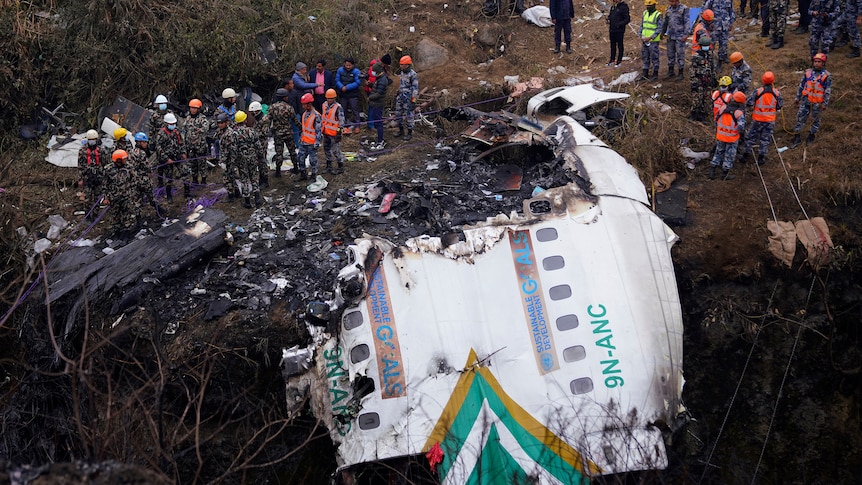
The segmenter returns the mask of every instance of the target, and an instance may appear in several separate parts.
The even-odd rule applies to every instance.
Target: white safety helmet
[[[252,112],[258,112],[262,111],[262,107],[261,103],[257,101],[254,101],[250,103],[248,110]]]
[[[86,132],[85,136],[87,140],[97,140],[99,137],[98,133],[95,129],[91,129]]]
[[[227,88],[223,90],[222,94],[222,98],[224,99],[233,98],[237,96],[237,94],[235,90],[231,88]]]
[[[175,115],[172,113],[167,113],[164,117],[164,122],[168,124],[173,124],[177,123],[177,119]]]
[[[168,103],[168,102],[167,98],[163,95],[161,95],[161,94],[156,96],[154,105],[155,104],[164,104]]]

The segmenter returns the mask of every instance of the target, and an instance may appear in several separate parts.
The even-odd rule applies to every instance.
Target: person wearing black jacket
[[[554,38],[555,44],[554,53],[560,53],[561,37],[564,37],[566,45],[566,53],[572,53],[571,42],[571,35],[572,31],[571,24],[571,20],[574,14],[573,0],[550,0],[549,8],[552,21],[554,25]]]
[[[610,48],[610,60],[606,66],[619,67],[622,61],[624,48],[623,41],[626,27],[630,21],[630,14],[628,5],[622,0],[613,0],[613,4],[610,9],[607,20],[609,26]]]

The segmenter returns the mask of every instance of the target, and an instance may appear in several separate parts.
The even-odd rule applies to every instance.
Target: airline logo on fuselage
[[[539,273],[532,247],[532,239],[529,231],[524,230],[510,231],[509,236],[511,249],[518,285],[521,300],[532,343],[534,353],[540,374],[546,374],[559,368],[553,337],[549,326],[543,290]]]
[[[402,397],[406,394],[404,370],[394,313],[391,304],[383,264],[379,264],[371,277],[366,299],[366,303],[373,333],[375,352],[377,360],[381,395],[383,399]]]

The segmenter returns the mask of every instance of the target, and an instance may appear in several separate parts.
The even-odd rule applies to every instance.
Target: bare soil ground
[[[860,60],[844,58],[846,47],[831,55],[827,66],[834,78],[832,101],[815,144],[775,154],[774,147],[765,166],[739,165],[733,181],[708,181],[706,161],[689,171],[676,150],[683,138],[694,151],[710,151],[714,138],[711,127],[686,120],[691,101],[688,81],[638,82],[617,87],[633,95],[624,137],[610,143],[640,171],[647,187],[659,172],[675,171],[688,192],[689,224],[675,228],[681,239],[674,252],[686,323],[685,399],[692,421],[669,437],[672,463],[667,471],[612,478],[604,482],[689,483],[852,483],[862,481],[862,462],[859,457],[862,402],[860,334],[859,237],[862,232],[859,201],[862,185],[857,114],[860,104]],[[576,3],[574,54],[552,54],[552,30],[531,26],[519,18],[484,17],[476,0],[453,2],[432,0],[376,7],[362,47],[370,53],[411,51],[421,38],[429,38],[449,50],[447,64],[419,72],[421,86],[439,95],[431,110],[502,96],[503,76],[544,77],[547,86],[562,85],[580,76],[597,77],[607,84],[624,72],[640,71],[639,46],[633,29],[626,35],[627,58],[621,69],[604,67],[608,49],[606,26],[598,2]],[[201,407],[233,407],[226,428],[204,422],[201,428],[215,451],[206,454],[207,465],[234,457],[244,426],[285,424],[280,373],[273,366],[281,347],[299,335],[294,316],[303,303],[296,298],[273,303],[266,314],[235,311],[213,322],[203,322],[200,308],[172,308],[168,303],[200,273],[155,294],[132,319],[134,332],[110,337],[130,348],[146,348],[168,311],[185,322],[178,333],[161,348],[142,349],[136,356],[169,361],[180,374],[214,384],[218,396]],[[19,225],[36,232],[48,230],[44,218],[53,213],[78,222],[74,169],[57,169],[42,161],[43,149],[8,143],[2,149],[0,180],[4,243],[9,252],[3,281],[4,304],[11,304],[34,275],[20,270],[26,243],[14,234]],[[755,71],[755,86],[764,70],[773,70],[786,102],[774,135],[779,147],[789,145],[796,112],[793,101],[802,70],[809,66],[807,36],[787,33],[783,50],[766,49],[757,26],[746,19],[736,22],[730,51],[740,50]],[[328,195],[367,181],[400,180],[405,172],[425,164],[439,136],[451,137],[463,126],[437,119],[435,128],[420,125],[412,142],[400,142],[387,131],[390,150],[371,163],[350,163],[346,174],[329,178]],[[783,267],[766,251],[769,219],[796,221],[806,217],[825,216],[838,249],[830,266],[813,270],[799,253],[791,268]],[[291,483],[325,483],[334,465],[323,434],[306,423],[287,425],[296,438],[277,437],[270,452],[254,456],[262,463],[278,452],[301,446],[306,436],[318,437],[300,454],[270,469],[268,479]],[[13,395],[28,387],[35,351],[19,347],[17,326],[30,317],[18,314],[2,331],[3,350],[0,392],[3,404],[17,403]],[[201,481],[193,447],[174,460],[189,473],[160,477],[180,481]],[[301,198],[305,185],[287,177],[272,180],[264,195],[273,198],[289,193]],[[236,224],[245,224],[252,212],[235,203],[218,205]],[[127,451],[125,455],[106,448],[90,451],[94,460],[140,456]],[[667,113],[642,104],[649,97],[672,107]],[[344,150],[359,150],[359,135],[345,137]],[[137,461],[148,469],[165,470],[163,460]],[[231,417],[252,415],[261,408],[259,421],[230,421]],[[125,414],[118,414],[103,426],[121,428]],[[631,4],[634,29],[643,7]],[[163,366],[140,366],[140,378]],[[152,404],[143,398],[123,413]],[[108,223],[100,223],[92,236],[106,233]],[[168,210],[178,216],[182,209],[178,202]],[[489,31],[490,44],[476,40]],[[158,382],[148,382],[147,391],[159,388]],[[502,101],[478,109],[501,107]],[[117,350],[105,360],[124,355]],[[122,436],[108,433],[119,444]]]

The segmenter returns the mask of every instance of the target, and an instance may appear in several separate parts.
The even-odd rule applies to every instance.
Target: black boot
[[[172,203],[173,201],[172,190],[172,186],[166,186],[166,195],[168,203]]]
[[[244,202],[243,207],[247,208],[251,208],[252,206],[250,199],[250,197],[244,197]]]
[[[682,67],[680,67],[677,74],[676,79],[676,80],[680,81],[684,79],[684,68]]]
[[[259,180],[259,186],[263,188],[267,188],[269,187],[268,180],[268,174],[261,174]]]
[[[801,135],[797,133],[796,135],[795,133],[793,140],[791,144],[791,148],[795,148],[801,144]]]
[[[566,44],[565,52],[568,54],[570,54],[572,53],[572,49],[570,44]]]
[[[657,80],[659,76],[659,71],[658,67],[655,67],[652,74],[650,78],[650,80]]]
[[[413,130],[408,128],[406,136],[405,134],[403,138],[404,141],[408,141],[412,139],[412,136]]]
[[[713,165],[712,165],[710,170],[709,173],[708,177],[710,180],[714,180],[717,166]]]
[[[404,130],[403,126],[399,126],[399,130],[398,131],[395,135],[396,137],[400,137],[404,136]]]
[[[276,163],[275,168],[275,177],[279,179],[282,175],[282,163]],[[296,165],[294,163],[294,169],[292,169],[292,170],[296,169]]]
[[[183,187],[184,197],[186,199],[190,199],[191,197],[191,188],[190,183],[186,182]]]
[[[263,203],[262,200],[261,196],[259,191],[258,191],[254,193],[254,206],[257,208],[261,207]]]
[[[806,139],[806,144],[812,144],[815,140],[815,133],[809,133],[808,137]]]
[[[764,154],[760,154],[757,159],[757,165],[761,166],[765,164],[766,163],[766,159]]]
[[[772,35],[765,45],[766,48],[771,48],[773,44],[775,44],[777,41],[777,36],[773,35]]]
[[[560,53],[561,52],[560,45],[556,45],[554,49],[553,48],[553,53],[556,54]]]
[[[669,66],[668,69],[667,78],[670,79],[675,77],[675,71],[673,66]]]
[[[207,180],[206,176],[202,176],[201,179],[201,185],[205,186],[207,184],[206,180]]]
[[[858,47],[852,47],[852,50],[848,53],[846,55],[847,58],[855,58],[860,57],[860,48]]]
[[[779,49],[783,47],[784,45],[783,37],[777,37],[776,40],[771,46],[772,49]]]
[[[735,179],[735,175],[731,174],[729,170],[723,170],[722,176],[722,180],[731,180]]]
[[[765,27],[763,27],[760,32],[760,37],[765,38],[770,36],[769,31],[769,29]]]
[[[642,73],[639,79],[642,80],[649,80],[649,69],[644,69],[643,68]]]

